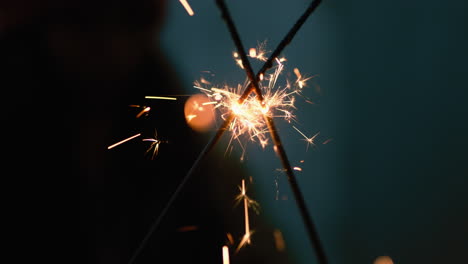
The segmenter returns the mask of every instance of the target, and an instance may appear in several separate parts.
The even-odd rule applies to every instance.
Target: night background
[[[362,1],[324,0],[311,15],[282,53],[287,59],[286,72],[298,67],[303,75],[314,76],[303,90],[314,104],[298,102],[295,112],[298,122],[293,124],[310,137],[319,132],[314,145],[307,148],[302,136],[283,120],[275,120],[291,165],[302,167],[295,174],[330,264],[371,264],[380,256],[388,256],[396,263],[463,263],[468,249],[468,63],[468,2],[459,0],[443,1]],[[18,139],[30,137],[30,127],[40,128],[35,137],[49,139],[50,144],[38,142],[40,147],[51,149],[52,156],[36,155],[31,166],[22,166],[28,142],[5,141],[4,152],[12,154],[2,162],[5,168],[11,167],[19,181],[32,178],[40,171],[59,176],[76,178],[79,189],[80,234],[83,239],[85,263],[116,263],[127,264],[204,147],[216,132],[216,127],[206,132],[193,131],[184,120],[184,104],[190,94],[197,93],[192,84],[209,70],[215,83],[242,84],[247,76],[234,62],[232,54],[236,49],[215,1],[188,1],[195,13],[190,17],[179,1],[70,1],[66,3],[52,0],[39,3],[23,0],[2,4],[0,26],[2,79],[6,101],[2,106],[4,128],[16,128]],[[221,247],[229,244],[232,263],[318,263],[285,175],[277,170],[283,167],[269,145],[264,151],[258,144],[249,144],[243,162],[235,144],[233,153],[224,154],[230,137],[225,135],[184,186],[158,227],[149,238],[134,263],[222,263]],[[266,40],[268,50],[274,50],[311,1],[264,1],[226,0],[227,5],[246,49]],[[234,253],[244,230],[243,208],[234,202],[242,179],[247,179],[249,196],[260,204],[260,213],[250,212],[253,243]],[[144,153],[150,145],[140,139],[153,136],[155,129],[163,142],[154,160]],[[46,166],[53,157],[67,165],[72,157],[72,168],[59,172]],[[107,146],[139,132],[142,136],[110,150]],[[151,106],[151,113],[141,118],[134,118],[140,109],[128,105]],[[147,100],[145,95],[176,96],[177,101]],[[279,230],[284,238],[285,250],[277,250],[274,236]],[[69,106],[58,111],[56,98],[72,98],[59,104]],[[9,137],[11,130],[3,129],[3,138]],[[232,235],[236,243],[230,244],[227,233]],[[262,63],[252,63],[255,73]]]

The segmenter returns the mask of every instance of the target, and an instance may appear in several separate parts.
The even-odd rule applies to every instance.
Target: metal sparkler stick
[[[250,83],[239,99],[239,103],[242,103],[252,91],[256,93],[258,100],[263,103],[263,96],[258,86],[259,77],[272,67],[273,60],[277,58],[282,51],[291,41],[300,28],[311,14],[318,6],[322,0],[314,0],[296,22],[271,55],[258,73],[254,76],[248,59],[236,29],[224,1],[220,0],[215,0],[222,13],[222,15],[228,26],[231,35],[235,43],[249,79]],[[300,211],[308,231],[309,237],[312,242],[317,254],[318,259],[321,264],[327,264],[328,262],[319,238],[306,206],[293,172],[290,165],[273,121],[271,118],[265,116],[267,125],[275,145],[275,150],[278,154],[285,169]],[[150,228],[146,235],[132,256],[128,264],[132,264],[138,256],[145,245],[165,215],[179,193],[198,167],[199,164],[203,159],[214,147],[230,124],[235,115],[231,112],[224,121],[214,136],[208,143],[199,155],[188,172],[179,185],[158,217]]]
[[[279,157],[288,177],[288,181],[290,184],[308,233],[310,239],[317,254],[317,257],[320,263],[324,264],[328,263],[325,253],[314,224],[308,210],[296,179],[278,134],[273,119],[264,115],[267,125],[275,146],[275,150]],[[228,9],[223,0],[217,0],[216,2],[221,10],[224,19],[228,27],[241,59],[251,84],[255,88],[248,89],[243,94],[250,94],[251,89],[255,91],[258,100],[263,104],[263,99],[261,91],[258,85],[258,76],[254,77],[253,72],[237,31],[232,19],[229,13]],[[313,1],[309,7],[278,46],[276,49],[262,68],[263,70],[271,67],[273,59],[279,56],[284,47],[289,44],[292,39],[302,25],[313,10],[315,10],[318,5],[321,1]]]

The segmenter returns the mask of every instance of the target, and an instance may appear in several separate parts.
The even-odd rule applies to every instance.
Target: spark
[[[148,112],[152,109],[149,107],[143,107],[145,108],[141,110],[136,116],[136,118],[138,118],[142,116],[144,114],[150,113]]]
[[[253,231],[249,232],[251,233],[245,234],[244,235],[236,250],[236,253],[243,247],[248,244],[250,244],[250,238],[253,233]]]
[[[232,245],[234,244],[234,240],[231,234],[229,233],[226,234],[228,241],[228,242],[231,246]]]
[[[143,109],[136,115],[136,118],[140,118],[143,115],[148,115],[148,114],[151,109],[150,107],[137,105],[128,105],[131,107],[139,108]]]
[[[257,93],[253,92],[243,98],[242,91],[246,89],[250,83],[247,78],[243,84],[238,84],[234,86],[225,85],[221,86],[214,85],[209,81],[203,78],[194,82],[194,87],[204,93],[210,98],[210,102],[220,113],[219,117],[225,121],[233,113],[234,117],[228,128],[231,133],[231,138],[229,142],[228,147],[234,142],[238,142],[242,150],[241,161],[245,154],[245,144],[243,137],[247,138],[246,142],[257,142],[263,149],[269,144],[268,133],[269,133],[266,118],[280,118],[289,123],[295,121],[296,117],[293,112],[295,109],[296,96],[302,96],[302,89],[309,78],[305,78],[299,77],[300,81],[292,82],[287,79],[282,83],[285,69],[285,58],[276,58],[274,66],[270,70],[264,74],[259,75],[259,86],[263,98],[260,101]],[[266,60],[265,41],[254,48],[249,49],[249,56],[262,61]],[[242,61],[239,57],[238,53],[234,51],[233,56],[239,67],[243,68]]]
[[[149,148],[147,149],[146,154],[153,150],[152,153],[151,159],[155,159],[153,158],[158,154],[159,150],[159,147],[161,143],[167,143],[167,141],[162,141],[158,139],[157,135],[157,131],[155,129],[154,138],[146,138],[141,140],[144,141],[152,142]]]
[[[311,145],[315,146],[315,142],[314,141],[319,134],[321,132],[317,132],[316,134],[309,138],[302,132],[297,128],[294,125],[293,128],[301,134],[304,138],[304,139],[307,143],[307,144],[306,150],[308,150],[309,145]]]
[[[137,137],[141,135],[139,132],[138,134],[136,134],[132,136],[118,142],[112,145],[108,146],[108,149],[111,149],[119,145],[128,141]]]
[[[244,200],[244,209],[245,227],[245,236],[249,236],[248,237],[247,243],[249,244],[251,243],[250,238],[250,228],[248,212],[248,202],[246,194],[245,185],[245,180],[242,180],[242,196],[244,197],[243,202]]]
[[[170,100],[176,100],[178,99],[174,97],[170,97],[156,96],[145,96],[145,99],[155,99]]]
[[[298,86],[302,89],[305,85],[306,87],[306,81],[314,77],[315,76],[313,76],[306,78],[303,77],[298,68],[294,68],[294,70],[293,70],[297,78],[296,82]]]
[[[180,2],[186,10],[189,15],[192,16],[194,15],[194,12],[189,4],[186,0],[179,0]]]
[[[229,250],[228,246],[224,245],[222,248],[222,254],[223,260],[223,264],[228,264],[230,263]]]
[[[238,246],[237,251],[245,245],[251,243],[250,236],[251,238],[252,231],[250,230],[249,217],[248,209],[251,207],[258,213],[258,203],[247,196],[246,191],[245,185],[245,181],[246,180],[242,179],[242,183],[240,187],[239,188],[241,192],[240,193],[236,198],[236,201],[239,202],[243,199],[244,211],[244,220],[245,232],[243,238]]]

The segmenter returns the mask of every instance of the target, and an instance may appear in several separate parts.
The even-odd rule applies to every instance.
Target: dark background
[[[1,164],[10,175],[4,185],[12,192],[10,219],[32,229],[48,230],[38,222],[62,227],[60,215],[69,205],[55,207],[50,215],[43,204],[64,202],[58,194],[42,202],[50,190],[68,193],[79,185],[79,224],[60,228],[65,236],[78,229],[85,263],[126,263],[210,137],[211,133],[197,133],[188,128],[183,118],[183,96],[176,102],[146,101],[141,98],[149,94],[191,94],[193,81],[200,78],[200,71],[212,70],[219,82],[242,83],[246,75],[233,62],[231,55],[235,48],[214,1],[189,1],[196,14],[190,17],[179,2],[142,1],[136,4],[125,1],[34,2],[12,1],[2,5],[0,22],[3,101],[2,135],[5,157]],[[284,51],[290,71],[294,66],[310,76],[317,74],[305,91],[315,104],[300,104],[296,112],[301,130],[310,135],[320,132],[316,146],[308,149],[288,123],[277,122],[291,164],[303,167],[297,178],[331,263],[372,263],[377,256],[388,255],[397,263],[463,263],[468,245],[468,201],[467,108],[468,38],[466,34],[468,5],[463,1],[335,1],[323,1]],[[275,171],[282,166],[269,149],[249,146],[247,160],[241,164],[237,155],[223,156],[226,142],[222,141],[186,187],[136,263],[172,262],[221,263],[221,246],[227,242],[226,233],[231,232],[237,241],[243,233],[242,213],[233,203],[241,179],[252,177],[249,191],[261,206],[260,216],[252,214],[253,244],[231,258],[231,263],[309,263],[316,261],[284,175]],[[256,46],[258,41],[268,40],[268,46],[272,51],[308,4],[308,1],[227,1],[246,48]],[[139,132],[152,137],[155,128],[172,143],[161,146],[160,154],[152,161],[142,154],[149,146],[140,141],[132,141],[110,151],[106,149],[108,145]],[[134,119],[135,110],[127,104],[150,104],[155,111],[143,119]],[[281,229],[286,243],[286,252],[279,252],[273,247],[273,229]],[[34,237],[27,233],[18,237],[19,244]],[[182,226],[197,226],[195,231],[178,232]],[[284,199],[275,200],[276,182]],[[61,183],[73,178],[71,187]],[[53,248],[61,242],[55,240],[49,247]]]

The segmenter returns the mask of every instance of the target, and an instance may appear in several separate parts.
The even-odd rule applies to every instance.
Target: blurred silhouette
[[[30,194],[44,191],[36,188],[44,186],[66,192],[71,190],[60,184],[63,180],[76,179],[80,186],[80,233],[85,238],[87,263],[127,263],[154,221],[190,168],[208,139],[208,135],[193,131],[187,126],[184,116],[184,97],[175,101],[147,100],[146,95],[175,95],[184,93],[177,76],[159,45],[158,34],[164,22],[166,1],[149,0],[143,1],[24,1],[4,1],[1,11],[0,31],[1,43],[2,83],[5,99],[2,105],[3,121],[2,137],[17,139],[5,141],[4,150],[9,155],[2,163],[11,170],[21,197],[30,201]],[[237,213],[233,206],[238,184],[248,175],[235,163],[213,152],[207,157],[175,202],[134,263],[155,263],[163,261],[173,263],[221,263],[221,247],[230,243],[226,233],[241,234],[243,229],[242,209]],[[272,236],[259,243],[258,250],[241,252],[238,258],[244,263],[284,261],[284,255],[274,255],[274,242]],[[162,142],[158,153],[153,159],[145,154],[150,144],[141,139],[153,137],[155,131]],[[139,133],[142,135],[110,150],[107,146]],[[146,115],[137,117],[143,106],[151,106],[151,111]],[[71,156],[72,167],[63,168]],[[252,216],[259,227],[262,220]],[[69,206],[59,207],[58,212]],[[36,189],[29,193],[26,189]]]

